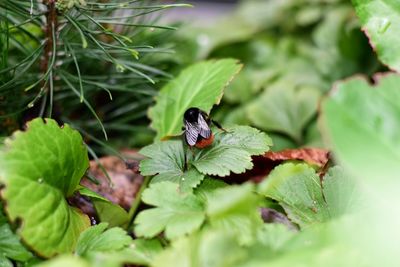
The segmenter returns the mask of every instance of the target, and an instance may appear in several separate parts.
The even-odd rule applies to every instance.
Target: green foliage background
[[[400,123],[399,75],[395,73],[373,74],[388,69],[379,63],[360,27],[366,32],[381,61],[393,70],[398,70],[399,51],[395,49],[400,6],[396,1],[353,0],[354,9],[347,1],[302,0],[270,1],[243,1],[235,12],[210,29],[187,28],[174,37],[179,53],[157,58],[157,62],[164,62],[172,73],[183,73],[163,86],[150,113],[153,127],[158,135],[154,143],[142,148],[141,154],[147,158],[140,163],[140,171],[146,177],[138,195],[148,207],[138,212],[136,202],[128,212],[78,184],[87,168],[89,151],[79,133],[66,124],[61,128],[55,120],[38,118],[31,121],[25,131],[18,131],[5,140],[0,152],[0,182],[3,187],[0,217],[0,266],[95,266],[118,267],[127,264],[162,267],[177,266],[400,266],[398,254],[400,213],[398,190]],[[54,82],[47,92],[49,98],[64,85],[84,102],[85,96],[79,93],[80,82],[90,72],[51,67],[39,80],[32,71],[34,61],[29,59],[17,65],[7,66],[24,51],[21,38],[29,37],[25,47],[38,47],[38,51],[30,51],[35,58],[41,46],[34,40],[41,34],[39,28],[28,30],[21,25],[35,24],[36,16],[18,26],[9,14],[22,15],[29,11],[27,3],[7,1],[0,3],[2,13],[1,34],[2,82],[0,89],[5,91],[23,84],[39,85],[44,78]],[[258,184],[247,182],[233,185],[229,179],[233,173],[242,173],[253,166],[252,156],[262,155],[274,144],[273,149],[308,146],[323,146],[331,149],[335,166],[330,166],[323,174],[313,166],[299,162],[285,162],[276,167]],[[212,112],[229,131],[215,131],[215,142],[204,150],[188,150],[182,140],[157,141],[160,137],[179,133],[175,117],[180,117],[187,106],[198,105],[209,111],[214,104],[218,104],[227,85],[221,105]],[[152,81],[163,73],[146,68],[154,77],[128,68],[132,62],[118,54],[127,52],[135,59],[137,48],[105,44],[99,46],[86,29],[71,38],[73,45],[92,48],[113,66],[102,71],[127,69],[131,72],[112,72],[113,76]],[[137,1],[131,1],[122,6],[111,3],[95,3],[71,0],[57,2],[60,12],[97,12],[100,5],[108,11],[128,7]],[[102,222],[90,227],[88,217],[69,205],[68,197],[78,192],[92,199]],[[276,215],[274,223],[265,222],[261,214],[264,209]],[[78,120],[74,125],[91,140],[106,145],[80,126]],[[106,84],[117,91],[131,82],[113,84],[108,76]],[[233,83],[229,83],[240,68],[235,60],[225,57],[235,58],[244,63],[244,68]],[[90,26],[78,24],[79,19],[64,14],[74,28]],[[112,58],[100,46],[119,50]],[[19,117],[8,117],[7,125],[12,127]],[[29,66],[21,75],[11,70]],[[61,121],[73,121],[74,116],[68,114]],[[43,112],[52,110],[45,99]],[[211,96],[197,99],[199,91]],[[22,50],[9,58],[11,49]],[[60,80],[51,78],[52,71],[60,76]],[[360,72],[366,77],[347,77]],[[211,60],[194,64],[199,59]],[[21,92],[22,96],[29,97],[30,93]],[[131,118],[123,122],[131,125]],[[9,34],[16,27],[17,33]]]

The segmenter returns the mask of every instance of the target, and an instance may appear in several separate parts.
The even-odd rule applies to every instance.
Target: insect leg
[[[229,132],[221,126],[217,121],[213,120],[210,121],[219,129],[225,132]]]

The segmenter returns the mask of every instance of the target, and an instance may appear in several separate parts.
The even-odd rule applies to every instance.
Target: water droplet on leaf
[[[37,183],[41,183],[39,184],[43,183],[43,178],[39,178],[37,181],[39,182]]]

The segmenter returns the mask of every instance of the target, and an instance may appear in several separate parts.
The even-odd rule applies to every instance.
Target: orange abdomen
[[[214,135],[212,133],[211,136],[207,139],[203,139],[197,142],[195,145],[196,148],[204,148],[212,144],[214,139]]]

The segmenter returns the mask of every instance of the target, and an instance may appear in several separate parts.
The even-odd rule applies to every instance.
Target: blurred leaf
[[[322,134],[319,128],[316,120],[315,120],[306,128],[304,136],[304,147],[321,148],[327,148],[323,141]]]
[[[65,198],[72,195],[74,191],[78,189],[79,183],[89,165],[86,148],[80,135],[66,124],[61,128],[56,121],[49,119],[44,121],[40,118],[29,122],[25,132],[17,131],[11,139],[6,140],[6,144],[0,155],[0,181],[5,184],[4,197],[7,202],[6,210],[11,220],[22,219],[22,225],[19,233],[27,244],[40,255],[50,257],[58,253],[71,252],[75,246],[79,234],[90,225],[89,218],[79,210],[69,206]]]
[[[397,177],[399,169],[400,152],[400,120],[400,94],[398,88],[400,77],[394,73],[376,77],[377,81],[375,86],[370,86],[366,80],[357,78],[338,83],[330,96],[323,101],[320,122],[333,151],[340,162],[353,176],[358,177],[375,190],[381,189],[388,193],[396,188],[392,183],[399,184]]]
[[[360,187],[355,180],[350,178],[349,176],[345,174],[342,168],[338,167],[334,167],[329,169],[328,173],[324,177],[322,183],[324,198],[326,202],[329,211],[330,217],[334,218],[360,210],[360,207],[365,207],[365,203],[363,206],[363,193],[360,189]]]
[[[217,132],[215,135],[215,139],[213,145],[197,151],[194,159],[192,163],[200,172],[209,175],[226,176],[230,174],[230,172],[237,173],[241,173],[253,167],[251,156],[260,155],[266,152],[272,144],[271,139],[265,134],[254,128],[246,126],[235,126],[228,129],[228,132]]]
[[[196,187],[194,191],[195,195],[202,199],[202,201],[206,202],[208,197],[213,194],[214,194],[217,189],[220,189],[226,187],[227,185],[226,183],[219,179],[212,178],[210,177],[206,177],[199,186]]]
[[[132,243],[132,239],[123,229],[116,227],[107,229],[108,225],[107,223],[100,223],[85,230],[79,237],[75,251],[76,255],[84,256],[90,253],[101,252],[107,252],[118,251],[128,246]]]
[[[224,95],[224,100],[229,103],[242,103],[246,102],[251,99],[256,92],[257,91],[253,89],[252,81],[250,79],[249,75],[250,75],[248,71],[241,71],[228,87],[226,89]]]
[[[202,201],[198,197],[191,193],[180,193],[176,184],[169,182],[162,182],[153,184],[143,192],[142,199],[143,202],[149,205],[155,206],[155,208],[147,209],[139,213],[135,220],[135,233],[137,236],[149,238],[153,237],[165,230],[165,236],[169,239],[173,239],[188,233],[190,233],[199,229],[205,218],[204,206]]]
[[[140,150],[140,153],[148,158],[141,161],[140,164],[140,171],[143,176],[156,175],[151,182],[153,183],[165,181],[170,181],[179,184],[179,190],[183,192],[191,191],[195,187],[204,179],[204,175],[199,172],[194,168],[190,168],[189,170],[185,170],[185,152],[183,148],[182,141],[174,140],[170,140],[172,141],[157,142],[151,145],[147,146]]]
[[[303,138],[302,133],[305,127],[316,113],[318,100],[321,94],[316,88],[310,87],[297,87],[293,86],[289,83],[280,82],[273,85],[265,90],[258,99],[247,106],[247,114],[251,121],[258,127],[267,131],[274,131],[286,134],[298,143],[301,143]]]
[[[3,260],[5,267],[8,258],[19,261],[25,261],[32,257],[32,255],[21,243],[17,235],[13,233],[5,215],[3,214],[2,207],[0,210],[0,253],[4,259],[0,259],[0,266],[3,266],[1,260]]]
[[[263,246],[268,248],[273,251],[278,251],[283,248],[288,241],[295,236],[296,232],[289,229],[286,225],[274,223],[269,223],[263,225],[259,230],[257,234],[257,241],[263,245]]]
[[[255,236],[257,230],[262,224],[260,213],[258,209],[259,197],[256,195],[253,184],[244,184],[240,186],[231,186],[224,188],[215,190],[212,194],[208,195],[207,200],[207,210],[206,210],[211,226],[215,228],[220,228],[236,236],[240,243],[247,244],[252,242]]]
[[[0,256],[0,266],[5,267],[13,267],[13,264],[9,259],[4,256]]]
[[[274,151],[278,152],[285,149],[294,149],[298,147],[294,141],[290,138],[285,135],[274,133],[269,133],[269,135],[271,138],[273,142],[273,146],[271,148],[272,151]]]
[[[222,117],[221,121],[222,125],[226,126],[227,127],[235,125],[250,125],[250,121],[247,116],[246,111],[246,106],[244,103],[243,105],[239,105],[237,108],[227,107],[227,111],[220,117]]]
[[[321,185],[320,178],[312,168],[305,164],[299,164],[288,163],[277,166],[259,186],[259,192],[273,199],[277,200],[287,213],[290,219],[304,228],[311,225],[327,221],[333,218],[337,218],[345,214],[353,213],[360,209],[360,197],[361,193],[354,180],[350,179],[348,175],[345,175],[341,169],[337,167],[331,168],[328,173],[324,177]]]
[[[78,257],[71,255],[61,255],[51,260],[50,260],[34,266],[37,267],[72,267],[70,266],[77,267],[92,267],[89,263],[82,259]]]
[[[178,266],[182,267],[201,266],[213,267],[228,266],[239,266],[235,264],[241,259],[245,257],[246,253],[245,249],[238,244],[234,235],[223,231],[218,231],[213,230],[199,233],[173,241],[172,245],[156,257],[151,266],[160,267],[173,267]]]
[[[224,89],[239,71],[241,67],[234,59],[224,59],[223,60],[202,62],[191,66],[181,72],[179,76],[167,84],[160,92],[156,100],[156,105],[149,110],[149,115],[152,120],[151,126],[157,131],[157,139],[167,136],[177,135],[181,133],[183,115],[186,110],[191,107],[197,107],[208,113],[214,104],[218,104],[222,97]]]
[[[141,265],[150,265],[150,264],[155,256],[162,252],[163,250],[162,246],[159,240],[155,239],[148,240],[142,239],[136,239],[133,241],[132,258],[136,258],[136,259],[135,263]]]
[[[259,186],[259,192],[270,198],[277,200],[287,213],[289,218],[296,223],[303,227],[327,220],[329,217],[325,201],[324,201],[319,177],[312,168],[305,164],[297,164],[288,163],[277,166],[269,175],[268,178],[263,181]]]
[[[398,1],[394,0],[372,0],[368,1],[360,0],[353,0],[353,5],[355,6],[356,12],[364,28],[365,32],[370,39],[371,44],[382,62],[387,65],[393,70],[400,71],[400,53],[396,46],[400,41],[400,5]]]
[[[128,212],[118,205],[103,197],[95,192],[92,191],[87,188],[83,188],[79,190],[80,194],[89,197],[95,208],[97,214],[101,222],[107,223],[110,228],[113,227],[118,226],[125,227],[129,220]]]

